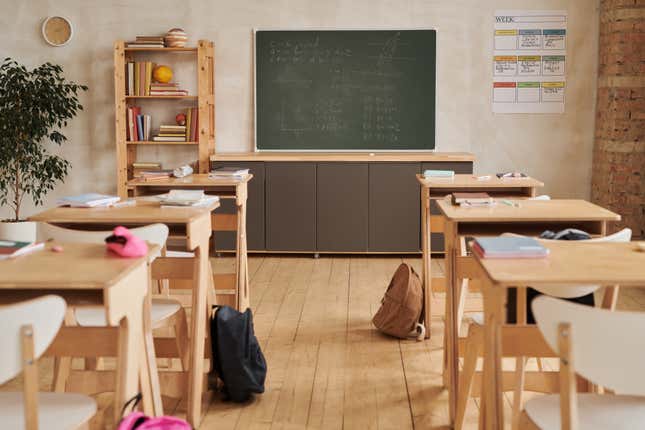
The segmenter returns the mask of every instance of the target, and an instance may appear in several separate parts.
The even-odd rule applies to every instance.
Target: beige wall
[[[295,28],[318,27],[327,28],[432,27],[438,30],[437,150],[442,151],[471,151],[477,156],[476,171],[481,174],[517,168],[545,181],[547,192],[558,197],[589,197],[597,66],[598,0],[194,0],[190,1],[172,0],[0,0],[2,11],[0,18],[1,57],[10,56],[31,66],[47,61],[62,64],[69,78],[88,84],[91,90],[81,98],[86,109],[65,131],[70,140],[62,152],[74,165],[66,182],[48,196],[51,205],[57,196],[88,191],[115,192],[114,123],[112,48],[115,38],[129,39],[141,34],[158,34],[177,25],[187,30],[192,42],[199,38],[212,39],[216,47],[216,147],[220,152],[247,151],[253,147],[252,76],[252,52],[251,31],[254,27]],[[498,9],[567,9],[569,13],[566,114],[492,115],[490,102],[492,37],[492,15]],[[54,13],[70,17],[75,27],[75,37],[67,47],[50,48],[41,38],[40,28],[43,18]],[[190,153],[181,147],[164,159],[169,167],[190,160]],[[181,78],[182,65],[177,65],[178,82],[188,83],[193,76]],[[140,158],[156,158],[156,150],[151,151]],[[28,204],[26,211],[30,213],[34,210]]]

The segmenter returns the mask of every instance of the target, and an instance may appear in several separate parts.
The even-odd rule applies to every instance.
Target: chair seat
[[[97,410],[96,403],[91,397],[74,393],[38,393],[38,416],[40,428],[51,430],[68,430],[76,428],[90,420],[95,414]],[[24,417],[23,392],[0,392],[0,421],[4,429],[21,429],[25,428]]]
[[[621,395],[603,395],[588,393],[578,394],[579,424],[579,429],[592,430],[596,429],[629,430],[643,428],[645,421],[645,397]],[[525,404],[525,411],[528,416],[541,430],[560,430],[560,398],[558,394],[535,397]]]
[[[105,309],[101,307],[80,307],[75,310],[75,315],[76,321],[79,326],[90,327],[102,327],[107,324],[105,316]],[[180,310],[181,305],[178,301],[167,299],[152,299],[151,318],[153,326],[157,323],[173,315]]]

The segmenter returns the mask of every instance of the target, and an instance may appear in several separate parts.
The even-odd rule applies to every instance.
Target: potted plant
[[[45,195],[54,188],[55,184],[63,180],[69,171],[70,163],[60,156],[50,153],[48,148],[52,143],[59,146],[68,139],[61,131],[70,119],[74,118],[82,107],[78,99],[79,92],[88,90],[86,86],[67,81],[60,66],[46,63],[31,70],[7,57],[0,66],[0,207],[9,207],[12,214],[10,218],[0,222],[0,239],[34,241],[36,234],[36,224],[22,220],[21,207],[26,197],[30,197],[36,206],[42,204]]]

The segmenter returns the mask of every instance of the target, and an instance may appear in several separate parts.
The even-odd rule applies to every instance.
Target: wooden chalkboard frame
[[[329,151],[321,149],[264,149],[258,148],[257,111],[257,35],[258,31],[279,31],[283,32],[292,31],[409,31],[413,30],[426,31],[434,31],[437,36],[438,30],[433,27],[409,27],[405,28],[397,27],[375,27],[353,28],[342,27],[336,28],[324,28],[320,27],[304,28],[256,27],[252,29],[252,47],[253,51],[252,62],[253,84],[253,152],[270,153],[319,153],[323,152],[338,153],[388,153],[399,152],[422,153],[433,153],[437,151],[437,130],[439,125],[436,120],[436,116],[438,103],[436,88],[435,91],[435,118],[434,137],[435,147],[431,149],[336,149]],[[437,64],[439,57],[439,44],[437,43],[435,50],[435,83],[439,82],[439,68]]]

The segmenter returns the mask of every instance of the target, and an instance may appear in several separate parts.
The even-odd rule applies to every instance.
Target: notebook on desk
[[[544,258],[548,256],[549,252],[548,248],[544,247],[540,242],[533,238],[527,237],[482,237],[476,238],[470,249],[481,258],[508,258],[512,259],[519,258]]]

